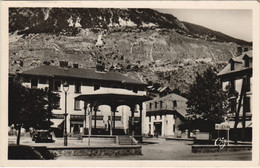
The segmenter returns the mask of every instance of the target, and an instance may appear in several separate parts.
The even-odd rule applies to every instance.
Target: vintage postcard
[[[250,167],[259,165],[259,11],[260,5],[255,1],[149,1],[18,1],[3,1],[1,5],[1,145],[1,166],[29,166],[112,167],[160,167],[201,166]]]

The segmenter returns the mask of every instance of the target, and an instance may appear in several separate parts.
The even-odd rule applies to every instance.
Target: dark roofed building
[[[252,82],[251,77],[252,79],[252,75],[253,51],[252,50],[243,52],[237,57],[231,58],[228,63],[218,74],[221,80],[223,85],[224,90],[228,85],[230,88],[232,93],[229,99],[231,103],[231,108],[229,113],[227,117],[228,122],[231,128],[231,138],[235,139],[233,132],[234,128],[238,129],[239,135],[240,140],[244,140],[251,141],[252,139],[252,121],[251,102],[252,92],[251,88]]]
[[[146,86],[146,84],[137,80],[136,80],[124,75],[117,72],[109,71],[108,72],[102,71],[97,71],[92,69],[72,68],[55,66],[43,65],[42,66],[29,70],[25,71],[21,73],[24,77],[25,75],[32,76],[53,77],[58,77],[63,78],[61,77],[69,78],[85,80],[89,80],[96,81],[94,80],[100,81],[104,81],[117,82],[121,83],[138,85],[142,86]]]
[[[68,115],[67,126],[67,132],[72,135],[74,134],[85,133],[84,129],[88,129],[90,121],[92,122],[93,130],[92,134],[109,134],[109,128],[111,128],[111,110],[110,106],[104,104],[97,107],[93,115],[93,120],[86,117],[85,104],[79,99],[75,99],[81,95],[86,95],[95,93],[95,92],[107,94],[107,93],[120,94],[127,92],[129,94],[130,92],[132,96],[141,97],[146,95],[146,85],[145,83],[116,72],[104,71],[104,69],[100,70],[86,69],[78,68],[78,66],[70,67],[66,65],[60,66],[43,65],[17,74],[23,79],[23,85],[33,88],[49,88],[49,90],[59,94],[60,96],[59,108],[53,110],[53,118],[50,120],[55,123],[51,127],[63,127],[65,103],[65,94],[63,88],[63,83],[66,81],[70,87],[67,94],[67,103],[68,101],[67,110]],[[115,111],[113,118],[114,122],[113,127],[118,132],[127,134],[129,131],[129,120],[132,113],[130,107],[121,104]],[[139,119],[141,113],[137,111],[131,116]],[[110,99],[116,99],[120,96],[110,96]]]

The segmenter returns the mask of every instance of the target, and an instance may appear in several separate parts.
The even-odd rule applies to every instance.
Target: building
[[[90,110],[89,105],[85,102],[74,98],[96,92],[103,93],[125,93],[137,96],[141,96],[146,95],[146,84],[137,80],[131,78],[117,72],[109,71],[104,71],[104,66],[97,66],[97,70],[77,68],[79,66],[68,67],[68,62],[61,62],[60,66],[43,65],[39,67],[19,73],[19,75],[23,81],[23,85],[32,88],[48,88],[52,91],[60,95],[59,108],[52,110],[53,116],[50,120],[54,123],[51,127],[63,130],[64,128],[65,98],[65,92],[63,89],[63,83],[67,82],[69,87],[67,93],[67,132],[71,135],[82,133],[86,133],[90,126],[93,127],[92,134],[109,134],[109,130],[111,125],[111,117],[114,122],[113,126],[116,131],[113,133],[122,134],[129,134],[129,120],[133,117],[135,121],[140,122],[140,107],[134,103],[134,116],[131,116],[131,109],[129,106],[123,105],[116,106],[114,116],[111,115],[111,107],[107,105],[95,105],[94,110],[91,115],[91,118],[88,117]],[[143,110],[145,111],[145,106]]]
[[[251,100],[252,92],[251,88],[252,84],[252,64],[253,56],[252,50],[245,49],[244,52],[241,52],[241,48],[238,48],[238,56],[230,59],[228,63],[218,74],[221,80],[223,85],[223,89],[227,89],[227,86],[230,87],[231,93],[229,100],[231,103],[231,110],[227,116],[228,122],[231,128],[231,139],[235,137],[232,136],[239,136],[232,133],[236,130],[233,128],[237,128],[240,139],[241,140],[252,140],[252,115],[251,106],[252,98]]]
[[[145,130],[146,134],[153,135],[158,135],[163,137],[176,136],[179,131],[178,127],[184,120],[185,122],[185,117],[187,113],[187,99],[183,97],[173,93],[162,97],[157,97],[150,101],[146,101],[146,125]]]

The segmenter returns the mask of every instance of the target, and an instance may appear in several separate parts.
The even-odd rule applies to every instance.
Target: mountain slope
[[[179,21],[176,17],[149,9],[114,9],[46,8],[13,8],[9,10],[10,17],[9,28],[9,72],[17,72],[33,68],[47,62],[53,65],[58,65],[60,60],[65,60],[71,63],[80,63],[79,67],[88,68],[95,68],[97,60],[102,60],[105,64],[107,70],[114,70],[139,79],[150,84],[157,83],[163,86],[168,86],[173,89],[179,88],[182,92],[187,91],[189,85],[193,82],[197,72],[201,74],[208,66],[213,66],[219,69],[224,66],[229,59],[235,56],[236,50],[238,43],[247,46],[249,42],[241,41],[217,32],[195,25]]]

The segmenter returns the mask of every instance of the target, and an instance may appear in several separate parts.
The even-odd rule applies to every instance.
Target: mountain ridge
[[[56,31],[61,31],[69,27],[77,28],[76,24],[83,29],[88,28],[104,28],[121,26],[144,27],[152,27],[173,29],[182,30],[180,33],[186,33],[193,36],[198,37],[207,35],[210,40],[219,39],[217,38],[221,37],[221,42],[225,41],[228,42],[234,42],[243,45],[243,44],[250,45],[250,42],[243,40],[237,39],[217,31],[212,30],[208,28],[188,22],[180,21],[174,16],[170,14],[162,13],[155,10],[150,9],[126,8],[122,9],[112,8],[104,8],[106,9],[98,8],[24,8],[9,8],[9,32],[11,33],[17,30],[20,31],[26,29],[21,33],[53,33]],[[28,30],[26,28],[29,26]]]

